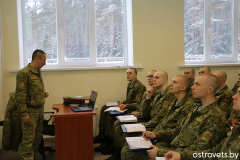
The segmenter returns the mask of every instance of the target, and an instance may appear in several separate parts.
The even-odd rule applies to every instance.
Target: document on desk
[[[106,102],[106,106],[109,107],[114,106],[118,106],[118,103],[116,102]]]
[[[137,122],[137,118],[133,115],[125,115],[123,116],[116,116],[117,119],[121,122]]]
[[[166,160],[165,157],[156,157],[156,160]]]
[[[130,150],[134,150],[147,149],[152,149],[150,148],[149,148],[152,144],[150,140],[148,141],[146,141],[142,136],[140,137],[126,137],[126,140],[128,144]]]
[[[136,123],[138,124],[123,124],[123,126],[127,129],[125,130],[129,133],[130,132],[142,132],[146,131],[146,130],[145,126],[140,123]]]
[[[128,109],[121,110],[119,107],[110,107],[105,110],[103,111],[106,112],[110,112],[112,111],[117,112],[121,112],[122,113],[128,110]]]

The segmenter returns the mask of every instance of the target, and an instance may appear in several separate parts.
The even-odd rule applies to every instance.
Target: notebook
[[[94,91],[92,91],[91,94],[90,99],[88,104],[84,104],[79,107],[71,107],[71,109],[75,112],[79,112],[90,111],[94,110],[94,108],[97,96],[98,93]]]

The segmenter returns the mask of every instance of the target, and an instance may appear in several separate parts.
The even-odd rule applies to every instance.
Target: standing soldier
[[[43,113],[44,109],[45,97],[48,97],[49,93],[44,90],[43,80],[41,76],[41,72],[40,70],[46,63],[46,54],[41,50],[35,50],[32,55],[32,62],[25,67],[17,73],[16,86],[15,96],[17,105],[17,108],[21,118],[22,130],[22,147],[21,152],[22,160],[34,160],[34,154],[36,154],[41,141],[42,136],[43,122],[44,117]]]

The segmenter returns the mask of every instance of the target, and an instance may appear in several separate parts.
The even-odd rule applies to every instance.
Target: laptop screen
[[[88,106],[93,108],[95,104],[97,96],[98,93],[94,91],[92,91],[91,94],[89,102],[89,105]]]

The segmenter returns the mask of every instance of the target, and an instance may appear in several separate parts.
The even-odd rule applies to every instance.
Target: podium
[[[67,106],[63,104],[53,104],[53,109],[59,110],[57,111],[59,112],[51,115],[49,116],[54,117],[55,127],[55,154],[56,160],[81,160],[79,159],[88,160],[94,160],[93,139],[93,115],[97,115],[95,111],[81,112],[74,112],[72,111],[70,106]]]

